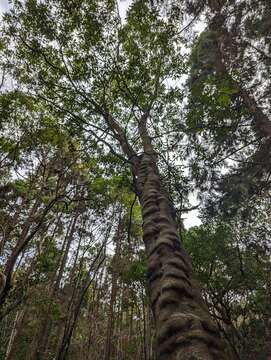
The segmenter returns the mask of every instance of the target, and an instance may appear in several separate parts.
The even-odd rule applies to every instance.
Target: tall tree
[[[52,111],[63,115],[63,124],[72,132],[81,131],[83,136],[109,150],[129,167],[133,178],[133,185],[142,209],[143,233],[148,265],[148,278],[151,304],[156,324],[157,359],[201,358],[210,359],[227,357],[217,329],[210,317],[200,294],[200,286],[195,282],[190,259],[180,241],[176,223],[174,206],[161,177],[160,171],[163,149],[167,143],[163,145],[161,130],[170,131],[177,125],[179,114],[175,110],[182,97],[178,87],[168,87],[166,81],[180,77],[183,64],[179,55],[175,50],[180,46],[171,23],[166,21],[144,1],[135,1],[128,12],[127,22],[123,25],[117,13],[117,6],[113,1],[81,2],[71,8],[69,4],[61,1],[40,3],[31,1],[23,3],[16,1],[10,14],[6,16],[5,33],[12,45],[8,51],[13,53],[13,75],[29,95],[42,101]]]

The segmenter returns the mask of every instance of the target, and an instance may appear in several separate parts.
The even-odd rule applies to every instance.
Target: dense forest
[[[0,360],[271,360],[271,201],[271,1],[267,0],[12,0],[1,15],[0,55]]]

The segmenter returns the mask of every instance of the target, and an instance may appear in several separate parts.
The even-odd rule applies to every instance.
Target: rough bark
[[[199,360],[224,359],[228,358],[216,327],[212,322],[205,305],[201,297],[199,289],[194,280],[190,260],[181,244],[176,225],[173,207],[166,192],[163,187],[156,164],[155,155],[144,154],[141,158],[136,170],[136,182],[139,198],[142,208],[144,241],[148,260],[148,278],[151,304],[156,324],[157,360],[186,360],[190,359]]]

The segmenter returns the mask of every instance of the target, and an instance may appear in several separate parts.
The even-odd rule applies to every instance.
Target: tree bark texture
[[[157,360],[209,360],[213,359],[220,360],[228,358],[217,328],[212,322],[207,309],[201,297],[199,288],[193,278],[190,260],[181,244],[176,225],[173,206],[161,182],[154,155],[144,154],[140,159],[136,174],[136,183],[140,202],[142,207],[143,225],[143,235],[148,261],[148,271],[147,275],[149,284],[151,305],[156,324]]]

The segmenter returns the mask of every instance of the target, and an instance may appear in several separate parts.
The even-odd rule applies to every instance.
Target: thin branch
[[[60,110],[64,113],[66,113],[72,116],[72,118],[76,121],[77,125],[78,125],[87,132],[91,133],[98,141],[99,142],[101,142],[109,148],[112,154],[113,154],[122,160],[126,163],[129,161],[124,157],[115,151],[111,145],[106,141],[94,132],[93,130],[84,128],[82,125],[83,122],[86,125],[92,126],[96,126],[87,122],[81,117],[75,114],[69,110],[65,109],[61,106],[57,104],[50,99],[46,98],[39,94],[35,96],[49,103],[56,108]]]

